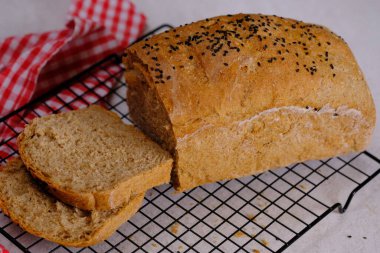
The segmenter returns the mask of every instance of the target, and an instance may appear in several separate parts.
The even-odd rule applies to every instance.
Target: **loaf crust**
[[[129,85],[128,101],[133,119],[149,134],[175,155],[174,183],[177,189],[182,191],[205,183],[257,173],[275,167],[306,160],[330,157],[364,149],[370,140],[375,124],[375,106],[364,77],[350,49],[343,39],[324,27],[295,20],[275,16],[238,14],[207,19],[167,31],[135,44],[127,48],[124,63],[126,67],[126,78]],[[287,131],[280,124],[284,122],[290,126]]]
[[[92,105],[88,108],[63,114],[55,115],[34,119],[17,138],[20,156],[27,168],[33,176],[47,185],[47,189],[56,197],[63,202],[84,210],[108,210],[116,208],[129,201],[133,196],[144,192],[153,187],[170,181],[170,175],[172,167],[172,159],[168,153],[160,148],[133,126],[123,124],[116,114],[96,105]],[[74,164],[59,167],[69,171],[64,177],[65,181],[57,178],[64,171],[50,168],[48,166],[57,166],[58,162],[62,163],[70,157],[67,151],[68,140],[77,137],[78,133],[61,134],[59,126],[45,127],[41,130],[37,128],[44,126],[49,118],[63,124],[72,125],[74,132],[75,120],[87,114],[98,115],[102,121],[108,121],[121,133],[114,134],[106,129],[100,134],[103,129],[95,128],[92,138],[99,138],[106,142],[108,138],[126,138],[130,139],[137,143],[132,146],[116,146],[115,151],[121,150],[120,154],[126,154],[132,149],[141,149],[141,163],[149,163],[149,167],[142,164],[142,169],[123,179],[120,175],[101,187],[77,187],[72,182],[74,177],[70,173],[74,174],[79,170],[86,169],[91,173],[91,168],[87,163],[80,165],[86,155],[81,153],[85,150],[78,150],[76,159]],[[49,148],[61,153],[55,161],[51,156],[48,149],[41,149],[46,157],[45,161],[38,160],[39,145],[44,141],[45,135],[49,140]],[[110,150],[100,148],[93,146],[94,150],[99,150],[109,153],[103,154],[109,165],[115,159],[120,159],[123,166],[128,164]],[[86,174],[81,173],[79,180],[84,183],[91,178]],[[95,120],[89,120],[88,124],[96,124]],[[87,140],[80,139],[81,144]],[[100,176],[107,176],[102,172]],[[90,154],[95,161],[95,156]],[[71,118],[67,115],[71,113]]]
[[[64,213],[54,209],[60,207],[72,213],[79,212],[76,208],[67,206],[50,196],[41,189],[27,172],[20,158],[16,158],[8,162],[6,166],[0,169],[0,193],[0,206],[3,212],[8,216],[23,229],[32,234],[66,246],[80,247],[84,247],[96,244],[106,239],[113,234],[118,227],[129,219],[139,208],[144,198],[144,194],[140,194],[133,197],[129,203],[117,209],[110,211],[94,211],[85,213],[77,218],[79,220],[70,220],[74,224],[84,219],[89,220],[83,228],[73,228],[69,226],[57,225],[50,220],[46,220],[43,227],[36,225],[41,223],[40,218],[46,216],[53,216],[59,219],[64,219]],[[27,203],[20,203],[16,200],[21,194],[30,201]],[[37,204],[41,210],[37,214],[32,204]],[[21,193],[15,194],[20,190],[15,184],[22,184],[23,189]],[[99,217],[99,222],[92,221],[93,217]],[[43,209],[42,205],[49,207],[50,209]],[[7,180],[14,183],[6,185]],[[37,217],[34,220],[29,218],[33,216]]]

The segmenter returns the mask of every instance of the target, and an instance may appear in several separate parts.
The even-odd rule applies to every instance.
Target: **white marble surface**
[[[330,0],[326,1],[314,0],[254,0],[164,0],[134,0],[137,5],[148,17],[148,29],[164,23],[177,25],[203,18],[222,14],[242,12],[272,14],[299,19],[324,25],[330,28],[345,39],[352,49],[365,75],[375,100],[378,119],[380,111],[380,87],[379,83],[380,57],[380,0]],[[380,248],[380,198],[378,193],[380,189],[380,176],[359,192],[354,199],[352,204],[347,213],[343,215],[336,213],[330,215],[290,247],[286,252],[378,252]],[[37,32],[60,28],[64,25],[66,14],[69,4],[69,0],[0,0],[0,39],[13,35],[21,35],[27,32]],[[369,150],[380,157],[380,128],[378,123],[373,140]],[[353,235],[350,240],[347,235]],[[4,239],[0,237],[0,244]]]

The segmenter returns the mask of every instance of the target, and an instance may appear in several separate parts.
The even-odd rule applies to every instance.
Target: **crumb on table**
[[[299,184],[299,187],[303,190],[307,190],[307,187],[303,184]]]
[[[269,242],[267,240],[263,239],[262,238],[261,242],[264,246],[268,246],[269,244]]]
[[[255,215],[251,214],[247,214],[246,217],[248,220],[252,220],[255,221],[256,219],[255,220]]]
[[[175,235],[177,235],[179,227],[179,225],[177,222],[173,224],[170,228],[170,232]]]
[[[233,235],[236,237],[241,237],[248,236],[246,234],[239,230],[240,231],[238,231]]]

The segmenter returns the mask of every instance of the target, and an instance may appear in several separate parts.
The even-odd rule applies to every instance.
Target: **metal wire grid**
[[[146,194],[144,202],[138,213],[131,219],[120,227],[116,233],[106,241],[93,247],[83,248],[72,248],[61,246],[26,233],[1,213],[0,218],[0,233],[25,252],[262,252],[282,252],[327,215],[337,209],[342,213],[347,208],[354,194],[362,187],[380,173],[380,160],[366,151],[353,156],[301,163],[253,176],[201,186],[184,193],[176,193],[170,185],[165,185],[152,189]],[[10,122],[20,120],[26,123],[34,116],[41,116],[41,106],[53,113],[85,107],[93,103],[100,103],[119,114],[125,123],[132,124],[125,101],[126,86],[121,78],[122,69],[119,56],[111,56],[44,96],[0,120],[0,127],[13,132],[12,136],[1,143],[0,150],[8,150],[9,155],[1,158],[0,163],[4,163],[9,158],[18,154],[13,142],[22,128],[12,128]],[[334,192],[338,197],[349,196],[344,206],[335,202],[336,198],[330,199],[325,191],[332,188],[334,183]],[[98,78],[99,70],[108,74],[106,78]],[[341,182],[341,188],[335,186]],[[89,77],[93,82],[87,83]],[[166,29],[166,25],[158,29]],[[67,97],[67,91],[72,95]]]

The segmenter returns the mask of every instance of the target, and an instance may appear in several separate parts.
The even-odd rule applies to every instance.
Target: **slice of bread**
[[[165,151],[157,144],[152,141],[134,126],[124,124],[116,114],[94,104],[88,108],[34,119],[18,137],[19,153],[24,163],[33,176],[46,183],[51,193],[63,202],[85,210],[109,210],[117,207],[129,201],[131,196],[142,193],[155,186],[169,182],[172,165],[172,159],[169,153]]]
[[[129,203],[117,209],[106,211],[83,211],[65,204],[57,200],[43,191],[40,187],[27,171],[20,158],[16,158],[0,169],[0,206],[3,212],[22,228],[32,234],[60,244],[68,246],[81,247],[92,245],[102,241],[109,237],[117,228],[134,214],[139,208],[143,199],[144,193],[133,197]]]

